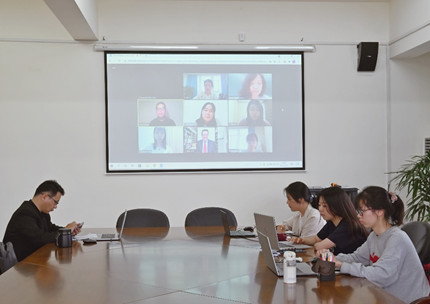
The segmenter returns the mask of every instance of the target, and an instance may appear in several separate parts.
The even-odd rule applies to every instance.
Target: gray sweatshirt
[[[424,270],[414,246],[407,234],[395,226],[387,230],[379,236],[372,232],[365,243],[352,254],[338,254],[337,259],[343,262],[341,269],[341,273],[347,273],[354,276],[363,277],[389,292],[395,296],[408,303],[422,297],[428,296],[430,291],[429,282],[425,275]]]

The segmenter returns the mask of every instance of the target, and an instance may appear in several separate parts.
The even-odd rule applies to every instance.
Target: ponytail
[[[370,208],[374,210],[385,210],[385,218],[391,225],[395,226],[399,226],[403,224],[404,214],[405,216],[404,208],[404,204],[400,197],[395,194],[396,193],[386,191],[384,188],[376,186],[369,186],[364,189],[357,195],[356,200],[356,207],[358,208],[361,201],[365,205]]]
[[[398,194],[393,193],[389,193],[391,197],[391,201],[394,208],[393,212],[390,217],[391,219],[391,224],[397,226],[399,226],[403,224],[404,214],[405,216],[404,208],[404,204],[400,197],[396,195]],[[392,198],[395,197],[395,199]]]

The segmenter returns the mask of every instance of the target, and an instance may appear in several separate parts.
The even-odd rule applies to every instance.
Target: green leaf
[[[389,184],[396,183],[395,189],[398,190],[406,189],[408,200],[406,203],[407,209],[405,215],[407,219],[411,220],[415,218],[420,221],[430,221],[430,208],[429,204],[430,200],[430,151],[427,151],[425,155],[421,156],[417,155],[413,156],[402,165],[398,171],[387,173],[396,175],[389,181]]]

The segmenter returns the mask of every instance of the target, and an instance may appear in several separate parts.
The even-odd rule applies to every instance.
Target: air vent
[[[424,154],[426,154],[429,150],[430,152],[430,137],[426,137],[424,140]]]

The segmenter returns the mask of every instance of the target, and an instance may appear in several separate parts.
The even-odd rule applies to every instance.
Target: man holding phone
[[[62,196],[65,194],[64,189],[54,180],[48,180],[39,185],[32,199],[28,201],[24,201],[20,207],[13,214],[7,226],[4,238],[3,243],[12,242],[18,261],[21,261],[45,244],[55,242],[58,230],[63,227],[58,226],[52,223],[49,213],[56,209]],[[63,228],[71,229],[73,235],[78,234],[81,230],[82,225],[80,225],[75,222],[72,222]]]

